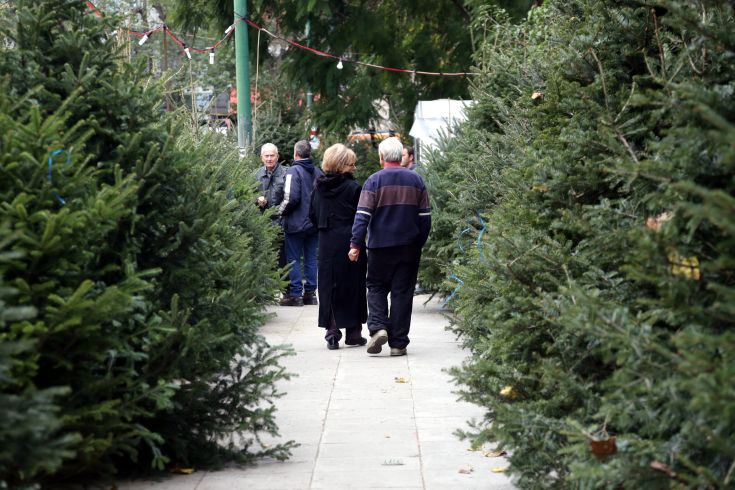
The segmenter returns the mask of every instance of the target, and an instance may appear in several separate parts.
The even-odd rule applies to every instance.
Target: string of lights
[[[476,74],[469,72],[436,72],[390,67],[361,61],[337,55],[301,44],[291,39],[286,38],[274,33],[245,17],[240,17],[226,29],[223,37],[213,45],[203,48],[198,48],[188,45],[164,24],[148,31],[126,30],[129,35],[140,38],[138,45],[144,45],[153,33],[162,32],[167,35],[181,48],[188,59],[192,60],[191,53],[209,53],[209,63],[214,64],[214,53],[232,34],[240,23],[244,22],[248,25],[264,33],[274,39],[280,40],[301,50],[309,52],[315,55],[337,60],[337,69],[343,69],[343,63],[349,63],[387,71],[416,75],[431,76],[448,76],[452,77],[463,76],[471,76]],[[103,13],[91,1],[86,0],[86,4],[94,14],[102,17]]]

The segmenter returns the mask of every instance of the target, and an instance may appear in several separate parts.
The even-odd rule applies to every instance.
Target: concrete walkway
[[[327,351],[322,329],[316,327],[318,306],[274,308],[277,316],[262,329],[271,344],[292,344],[298,354],[283,361],[288,370],[299,375],[282,383],[281,390],[287,393],[278,403],[277,421],[284,440],[292,439],[301,444],[287,462],[261,461],[257,466],[173,476],[163,481],[132,482],[119,485],[120,490],[199,490],[408,489],[489,489],[508,490],[514,488],[502,470],[508,463],[501,457],[494,457],[490,447],[471,452],[468,442],[459,440],[452,432],[460,428],[466,429],[468,420],[482,417],[483,411],[479,407],[458,401],[451,379],[443,370],[460,364],[466,355],[460,348],[453,334],[445,330],[448,321],[442,316],[439,302],[434,300],[423,306],[428,296],[416,296],[408,356],[390,358],[387,343],[379,356],[368,355],[364,347],[342,347],[334,351]]]

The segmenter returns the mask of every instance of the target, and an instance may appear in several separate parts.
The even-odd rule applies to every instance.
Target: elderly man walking
[[[315,179],[323,175],[322,171],[315,167],[311,159],[311,147],[308,141],[302,139],[294,145],[294,164],[287,170],[284,189],[284,198],[279,209],[283,222],[285,240],[286,258],[291,267],[289,274],[290,282],[288,293],[281,301],[281,306],[298,306],[319,304],[316,297],[317,281],[317,255],[318,231],[309,218],[309,210]],[[302,258],[303,260],[303,275],[302,279]]]
[[[385,342],[389,343],[391,356],[405,356],[408,343],[413,299],[422,248],[428,237],[431,225],[431,216],[428,193],[421,176],[401,166],[403,145],[397,138],[391,137],[382,141],[378,148],[381,165],[383,169],[371,175],[364,183],[353,225],[349,256],[350,260],[357,261],[361,252],[360,245],[368,235],[367,248],[368,328],[371,335],[367,350],[368,354],[379,354]],[[391,299],[390,312],[388,306],[388,293]]]

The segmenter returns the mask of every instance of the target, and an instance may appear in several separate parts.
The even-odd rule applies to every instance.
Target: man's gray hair
[[[304,140],[299,140],[294,146],[294,154],[302,159],[311,158],[311,147],[308,141]]]
[[[380,154],[385,162],[401,162],[402,156],[403,145],[399,139],[395,137],[390,137],[383,140],[379,145],[378,149]]]
[[[261,156],[267,151],[271,150],[275,150],[278,154],[278,150],[276,145],[272,143],[265,143],[261,148]]]

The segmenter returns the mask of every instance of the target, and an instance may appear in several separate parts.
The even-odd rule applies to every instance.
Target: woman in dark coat
[[[342,334],[339,328],[345,328],[345,345],[365,345],[367,341],[361,334],[362,325],[367,319],[366,288],[366,275],[367,261],[363,254],[358,262],[351,262],[348,257],[353,222],[361,190],[352,173],[355,169],[356,157],[354,152],[341,144],[336,144],[325,150],[322,166],[325,175],[317,179],[311,200],[310,219],[317,228],[319,236],[318,255],[318,281],[319,311],[318,326],[326,329],[326,338],[328,350],[338,349]]]

